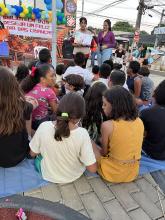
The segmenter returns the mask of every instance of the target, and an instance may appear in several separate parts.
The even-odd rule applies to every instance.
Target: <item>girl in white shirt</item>
[[[78,124],[81,119],[84,115],[85,111],[85,103],[82,97],[75,93],[69,93],[62,98],[58,107],[57,114],[57,120],[54,122],[45,122],[41,124],[30,143],[31,152],[31,156],[35,157],[36,155],[42,155],[36,158],[36,163],[38,171],[40,171],[44,179],[56,183],[67,183],[72,182],[80,177],[86,169],[91,172],[96,172],[97,169],[95,156],[93,150],[90,138],[86,129],[79,127]]]

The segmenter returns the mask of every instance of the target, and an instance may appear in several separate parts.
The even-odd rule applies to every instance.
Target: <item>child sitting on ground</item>
[[[144,124],[145,130],[145,136],[143,142],[143,149],[151,158],[159,160],[165,160],[165,80],[159,84],[159,85],[154,92],[155,105],[149,108],[142,111],[140,116]]]
[[[45,121],[49,120],[49,116],[48,111],[50,105],[52,113],[55,113],[57,108],[57,99],[55,94],[51,87],[53,87],[55,82],[55,73],[51,66],[47,64],[42,64],[44,65],[41,65],[37,68],[33,69],[33,70],[29,76],[28,76],[22,81],[21,86],[23,90],[26,95],[26,97],[31,97],[37,100],[38,105],[34,107],[34,109],[32,115],[32,127],[35,131],[43,121]]]
[[[41,50],[40,49],[39,56],[39,61],[37,62],[35,67],[39,67],[41,65],[45,64],[49,64],[51,68],[52,67],[54,69],[53,65],[51,64],[52,62],[51,53],[49,49],[45,48]]]
[[[113,86],[110,90],[106,91],[103,97],[103,108],[104,112],[109,119],[108,121],[103,122],[101,128],[101,132],[102,148],[99,153],[98,149],[94,143],[93,144],[95,147],[95,154],[97,157],[99,167],[98,172],[105,180],[116,183],[133,181],[138,175],[139,171],[139,161],[141,157],[141,152],[143,137],[144,127],[142,122],[138,116],[135,100],[129,91],[120,86]]]
[[[84,90],[83,90],[85,85],[83,77],[82,77],[79,75],[72,74],[65,77],[65,90],[66,94],[71,92],[75,92],[80,95],[83,96]]]
[[[152,80],[149,78],[150,72],[147,66],[144,66],[140,68],[139,72],[139,76],[141,79],[141,90],[139,98],[137,101],[137,102],[139,105],[139,110],[142,110],[144,108],[149,107],[150,103],[151,104],[154,87],[154,84]]]
[[[97,143],[100,143],[100,135],[101,135],[100,131],[101,125],[103,121],[104,116],[102,108],[102,98],[103,94],[107,89],[106,85],[100,82],[96,82],[92,87],[90,87],[87,93],[84,98],[85,98],[86,106],[86,114],[83,120],[83,127],[84,127],[88,130],[89,136],[90,134],[91,139]]]
[[[44,179],[55,183],[69,183],[74,181],[80,177],[86,169],[91,172],[95,173],[97,168],[95,156],[92,147],[91,141],[86,129],[78,126],[79,121],[82,119],[85,113],[85,103],[82,97],[75,93],[69,93],[62,98],[59,104],[57,111],[57,120],[54,122],[46,122],[42,123],[36,132],[31,142],[30,141],[31,155],[33,157],[40,154],[42,155],[36,158],[36,166],[37,170],[41,173]]]
[[[125,75],[124,71],[120,70],[113,70],[110,75],[110,76],[108,84],[109,88],[111,88],[113,86],[119,85],[124,87],[124,86],[126,79],[126,73]]]
[[[99,79],[99,66],[98,65],[94,65],[92,69],[92,72],[94,76],[93,80],[95,81]]]
[[[17,69],[17,71],[15,76],[18,82],[21,83],[21,81],[29,75],[29,70],[27,66],[23,64],[20,64]]]
[[[0,167],[11,167],[15,166],[19,163],[25,159],[29,152],[29,144],[28,135],[31,136],[31,119],[32,105],[26,102],[21,90],[20,91],[19,85],[13,73],[6,68],[0,67]]]
[[[105,84],[108,89],[108,81],[111,71],[111,67],[107,64],[102,64],[99,70],[99,79],[93,82],[92,87],[95,83],[100,82],[101,82]]]

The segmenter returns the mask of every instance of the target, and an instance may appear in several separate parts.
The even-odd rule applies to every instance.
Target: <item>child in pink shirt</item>
[[[26,95],[27,100],[32,100],[35,102],[35,106],[33,106],[32,119],[32,127],[35,131],[43,121],[45,121],[49,120],[49,106],[52,113],[56,113],[57,104],[57,99],[55,94],[51,87],[53,87],[55,82],[55,73],[52,67],[48,64],[43,64],[37,68],[33,68],[32,72],[31,73],[22,83],[22,87]]]

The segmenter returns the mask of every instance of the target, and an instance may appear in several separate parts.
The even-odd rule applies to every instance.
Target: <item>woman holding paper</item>
[[[92,33],[88,30],[87,29],[87,19],[85,17],[81,17],[79,21],[80,21],[80,29],[75,32],[73,42],[74,50],[73,52],[74,56],[77,52],[81,52],[84,53],[86,59],[85,62],[84,67],[86,67],[86,64],[90,54],[90,49],[92,38]]]
[[[115,37],[112,31],[111,30],[111,23],[109,19],[106,19],[104,22],[103,27],[103,31],[99,32],[98,37],[98,51],[97,56],[99,67],[105,61],[110,59],[112,55],[112,48],[116,47],[115,46]]]

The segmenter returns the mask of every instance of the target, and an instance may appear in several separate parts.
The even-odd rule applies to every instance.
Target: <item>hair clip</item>
[[[36,67],[32,67],[32,70],[30,75],[33,77],[35,76],[36,70],[37,68]]]
[[[60,115],[63,117],[69,117],[68,113],[65,112]]]

